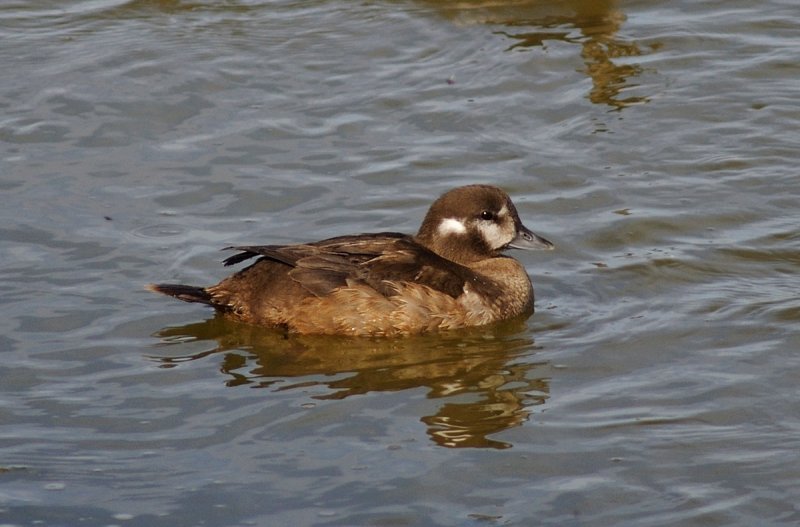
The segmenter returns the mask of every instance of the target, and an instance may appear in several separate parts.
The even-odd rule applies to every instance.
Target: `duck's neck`
[[[473,250],[474,242],[465,235],[457,236],[452,235],[447,237],[427,236],[422,232],[415,237],[415,241],[443,258],[468,267],[480,261],[497,256],[493,254],[481,254]]]

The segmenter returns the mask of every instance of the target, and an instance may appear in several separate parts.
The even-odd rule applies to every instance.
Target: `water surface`
[[[798,416],[800,235],[798,231],[799,18],[792,3],[603,1],[283,1],[52,0],[4,2],[0,8],[0,196],[0,354],[0,523],[7,525],[558,525],[712,526],[800,524],[800,420]],[[348,233],[388,230],[414,232],[433,197],[454,186],[474,182],[496,183],[511,193],[527,226],[557,243],[556,252],[515,253],[535,279],[537,314],[520,324],[399,340],[294,338],[217,319],[209,311],[147,293],[142,285],[157,280],[211,285],[226,274],[219,249],[230,244],[299,242]]]

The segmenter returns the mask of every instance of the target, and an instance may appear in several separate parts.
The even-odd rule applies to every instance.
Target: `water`
[[[798,180],[800,19],[792,2],[598,2],[278,1],[5,1],[0,8],[0,193],[0,330],[0,524],[17,526],[130,525],[490,525],[779,526],[800,524],[800,393]],[[516,253],[535,280],[538,312],[524,324],[398,341],[292,338],[215,319],[210,312],[145,292],[148,281],[210,284],[224,276],[219,249],[229,244],[296,242],[355,232],[386,230],[414,231],[434,195],[465,182],[497,183],[511,193],[527,225],[557,243],[554,253]]]

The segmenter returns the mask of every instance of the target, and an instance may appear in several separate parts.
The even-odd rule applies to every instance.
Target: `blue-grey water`
[[[0,525],[7,526],[597,526],[800,526],[800,14],[794,1],[510,0],[485,1],[383,0],[366,2],[274,0],[5,0],[0,6]],[[534,279],[538,312],[523,324],[396,340],[291,337],[215,319],[209,311],[144,291],[148,281],[212,284],[227,274],[220,249],[230,244],[299,242],[348,233],[388,230],[414,232],[433,197],[454,186],[474,182],[495,183],[511,193],[526,224],[558,245],[554,252],[516,253]]]

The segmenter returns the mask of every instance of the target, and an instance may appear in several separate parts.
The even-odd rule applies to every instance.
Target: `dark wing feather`
[[[226,250],[234,250],[243,251],[224,260],[223,264],[227,266],[233,265],[254,257],[258,256],[270,259],[293,267],[299,259],[313,251],[310,246],[304,245],[296,245],[286,246],[272,245],[270,246],[245,246],[227,247]]]
[[[401,233],[388,232],[380,233],[340,236],[308,244],[290,245],[244,246],[229,246],[222,250],[236,250],[241,252],[229,257],[222,262],[226,266],[234,265],[257,256],[262,256],[294,267],[299,258],[307,256],[317,250],[329,250],[335,252],[344,252],[355,255],[360,254],[376,256],[386,244],[409,237]]]
[[[387,287],[386,281],[415,283],[427,286],[455,298],[463,293],[465,283],[475,278],[475,273],[467,268],[445,259],[413,242],[399,243],[399,250],[373,258],[362,265],[361,279],[385,295],[391,292]]]
[[[378,284],[366,279],[364,265],[377,257],[396,251],[396,244],[409,236],[396,233],[375,234],[337,237],[312,244],[313,251],[297,260],[289,276],[315,295],[323,296],[335,289],[354,283],[366,283],[384,294],[390,294],[385,284]]]
[[[275,262],[279,262],[294,268],[289,273],[290,277],[316,296],[324,296],[339,287],[354,283],[362,283],[387,296],[395,293],[390,282],[405,282],[422,284],[455,298],[462,294],[466,282],[475,282],[477,276],[469,269],[441,257],[417,243],[409,236],[396,233],[382,233],[365,235],[344,236],[304,245],[274,246],[245,246],[229,247],[241,252],[224,260],[225,265],[231,265],[257,256]]]
[[[245,247],[239,247],[229,246],[231,247],[226,247],[222,250],[235,250],[244,251],[233,255],[223,260],[223,265],[228,266],[234,265],[247,260],[254,257],[258,256],[259,252],[247,250]]]

